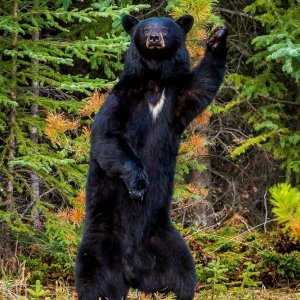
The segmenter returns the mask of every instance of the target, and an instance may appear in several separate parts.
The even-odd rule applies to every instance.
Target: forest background
[[[174,222],[187,241],[195,257],[198,281],[197,290],[199,299],[300,299],[300,31],[300,2],[296,0],[281,1],[277,0],[194,0],[145,1],[131,0],[80,1],[66,0],[49,1],[37,0],[0,0],[0,229],[0,299],[71,299],[75,297],[73,285],[74,260],[82,232],[84,215],[84,188],[88,166],[90,126],[107,93],[117,80],[123,66],[124,54],[129,44],[129,37],[123,32],[120,22],[122,15],[130,13],[141,19],[154,16],[168,16],[176,18],[186,13],[194,15],[196,24],[186,40],[193,65],[204,56],[206,38],[217,24],[224,24],[229,28],[227,69],[225,82],[213,104],[195,120],[184,134],[178,158],[172,216]],[[133,293],[130,298],[151,299],[147,296]],[[153,295],[158,299],[164,299],[163,295]]]

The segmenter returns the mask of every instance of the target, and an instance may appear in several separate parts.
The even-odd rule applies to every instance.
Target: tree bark
[[[206,170],[202,171],[196,170],[192,170],[189,177],[189,184],[202,191],[206,190],[208,191],[211,186],[211,176],[210,169],[211,163],[210,158],[206,155],[200,155],[197,159],[198,163],[206,167]],[[210,200],[209,196],[205,196],[204,199],[200,200],[199,205],[194,206],[193,213],[193,218],[192,223],[197,226],[203,226],[205,227],[214,225],[215,222],[214,217],[214,210],[213,205]],[[196,119],[192,124],[193,130],[195,133],[197,135],[207,143],[208,137],[208,131],[210,122],[209,118],[206,122],[199,124]],[[206,143],[204,147],[205,147],[208,152],[208,147]]]
[[[34,202],[38,200],[40,195],[40,181],[38,176],[36,172],[33,171],[31,174],[32,200],[30,201]],[[38,81],[37,78],[33,78],[31,84],[33,88],[33,93],[35,96],[39,96],[39,90],[40,86]],[[38,128],[34,126],[31,129],[31,140],[36,143],[38,143]],[[40,226],[39,213],[38,209],[34,206],[34,226],[36,227]],[[31,106],[31,113],[34,119],[38,116],[38,106],[36,103],[32,103]],[[34,42],[39,40],[39,30],[38,26],[36,26],[36,30],[33,32],[32,37],[32,41]],[[35,71],[38,72],[38,66],[39,62],[33,58],[32,63],[35,67],[36,65]],[[38,7],[39,3],[36,0],[33,6]]]
[[[8,212],[13,212],[15,208],[14,193],[14,167],[9,163],[14,159],[16,151],[15,130],[16,110],[15,106],[12,106],[8,114],[8,130],[9,134],[8,138],[9,150],[8,148],[7,167],[8,174],[7,183],[6,210]],[[0,255],[2,258],[11,256],[11,240],[12,232],[9,226],[4,222],[3,227],[3,237],[1,237],[0,250]],[[17,102],[17,57],[12,58],[11,80],[10,93],[11,99],[15,102]],[[13,0],[12,15],[15,23],[17,23],[18,13],[18,0]],[[14,50],[17,48],[18,34],[14,33],[12,37],[12,45]]]
[[[13,180],[14,174],[14,170],[13,166],[9,163],[14,159],[15,155],[16,142],[14,136],[15,130],[16,108],[13,106],[10,111],[8,119],[9,129],[9,140],[8,163],[8,170],[9,176],[7,186],[7,211],[13,211],[14,207],[14,185]],[[17,58],[13,56],[12,61],[12,69],[11,98],[13,101],[17,102]],[[15,22],[17,23],[18,13],[18,0],[13,0],[13,7],[12,14]],[[13,49],[16,49],[18,40],[18,34],[14,32],[12,39],[12,43]]]

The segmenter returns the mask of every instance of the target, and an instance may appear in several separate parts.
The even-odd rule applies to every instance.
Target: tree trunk
[[[211,226],[215,224],[213,203],[210,200],[209,194],[206,194],[211,186],[211,174],[209,170],[211,165],[210,158],[206,154],[208,153],[204,153],[198,155],[197,162],[206,167],[206,170],[200,171],[195,169],[191,171],[189,176],[188,183],[190,184],[198,190],[200,190],[202,198],[196,206],[194,206],[193,211],[192,221],[193,225],[206,227]],[[204,152],[208,152],[207,139],[208,141],[208,130],[210,122],[210,113],[206,109],[191,125],[194,135],[197,135],[200,139],[204,140]]]
[[[8,119],[9,127],[9,140],[8,163],[8,169],[9,175],[7,187],[7,211],[13,211],[14,207],[14,183],[13,185],[14,170],[13,166],[9,163],[14,159],[15,155],[15,150],[16,146],[15,139],[14,135],[15,127],[16,110],[14,106],[10,110]],[[11,95],[11,99],[17,103],[17,58],[13,56],[12,61],[12,72]],[[17,23],[18,11],[18,0],[13,0],[13,9],[12,14],[15,22]],[[13,48],[15,50],[17,45],[18,39],[18,34],[14,32],[12,40]]]
[[[34,202],[38,200],[40,195],[40,183],[39,178],[36,172],[33,171],[31,174],[32,198],[31,201]],[[31,84],[33,88],[33,93],[35,96],[39,96],[39,87],[40,89],[38,78],[34,78],[31,83]],[[31,140],[36,143],[38,143],[38,128],[34,126],[31,129]],[[35,206],[33,206],[34,208],[34,226],[37,227],[40,225],[39,214],[39,212]],[[37,117],[38,113],[38,106],[36,103],[32,103],[31,108],[31,113],[34,118]],[[32,41],[38,41],[39,39],[39,31],[38,26],[34,32],[33,31],[32,37]],[[34,59],[33,58],[32,63],[35,66],[38,66],[38,61]],[[38,8],[38,1],[35,1],[34,5]],[[36,72],[38,72],[38,68],[36,67]]]
[[[13,212],[15,208],[14,193],[14,167],[9,163],[14,159],[16,150],[15,131],[16,110],[15,106],[12,106],[8,114],[8,127],[9,135],[8,139],[9,145],[7,167],[8,172],[7,185],[6,212]],[[4,234],[1,243],[0,252],[1,258],[8,257],[12,254],[10,250],[11,248],[11,237],[12,233],[10,228],[5,222],[3,225],[3,230]],[[13,56],[12,60],[11,79],[11,93],[10,91],[12,101],[17,102],[17,58]],[[18,11],[18,0],[13,0],[13,6],[12,13],[15,23],[17,23]],[[18,34],[14,33],[12,37],[12,43],[13,49],[16,49],[18,40]]]

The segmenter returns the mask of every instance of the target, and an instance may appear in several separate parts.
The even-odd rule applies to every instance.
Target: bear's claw
[[[213,51],[224,48],[225,50],[226,46],[226,41],[228,34],[228,29],[224,26],[218,26],[213,30],[210,38],[208,39],[207,44],[207,48],[212,51]]]
[[[145,171],[146,170],[140,170],[139,172],[135,172],[129,176],[125,182],[127,186],[129,193],[130,197],[135,200],[143,201],[143,198],[148,186],[148,176]]]

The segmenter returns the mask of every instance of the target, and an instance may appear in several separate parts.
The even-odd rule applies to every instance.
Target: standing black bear
[[[86,195],[86,215],[85,230],[76,263],[76,286],[80,300],[92,300],[101,299],[120,300],[126,298],[130,286],[145,292],[174,292],[177,299],[188,300],[193,299],[196,281],[194,263],[192,256],[184,241],[171,223],[169,212],[172,197],[176,157],[182,132],[193,119],[206,108],[215,96],[223,79],[225,68],[227,30],[223,27],[217,28],[208,42],[206,54],[200,65],[191,71],[184,38],[193,25],[193,17],[186,15],[175,21],[168,18],[151,18],[140,22],[132,16],[125,16],[122,21],[124,29],[131,35],[131,43],[126,57],[125,68],[118,84],[113,88],[95,119],[92,129],[91,142],[90,163]]]

